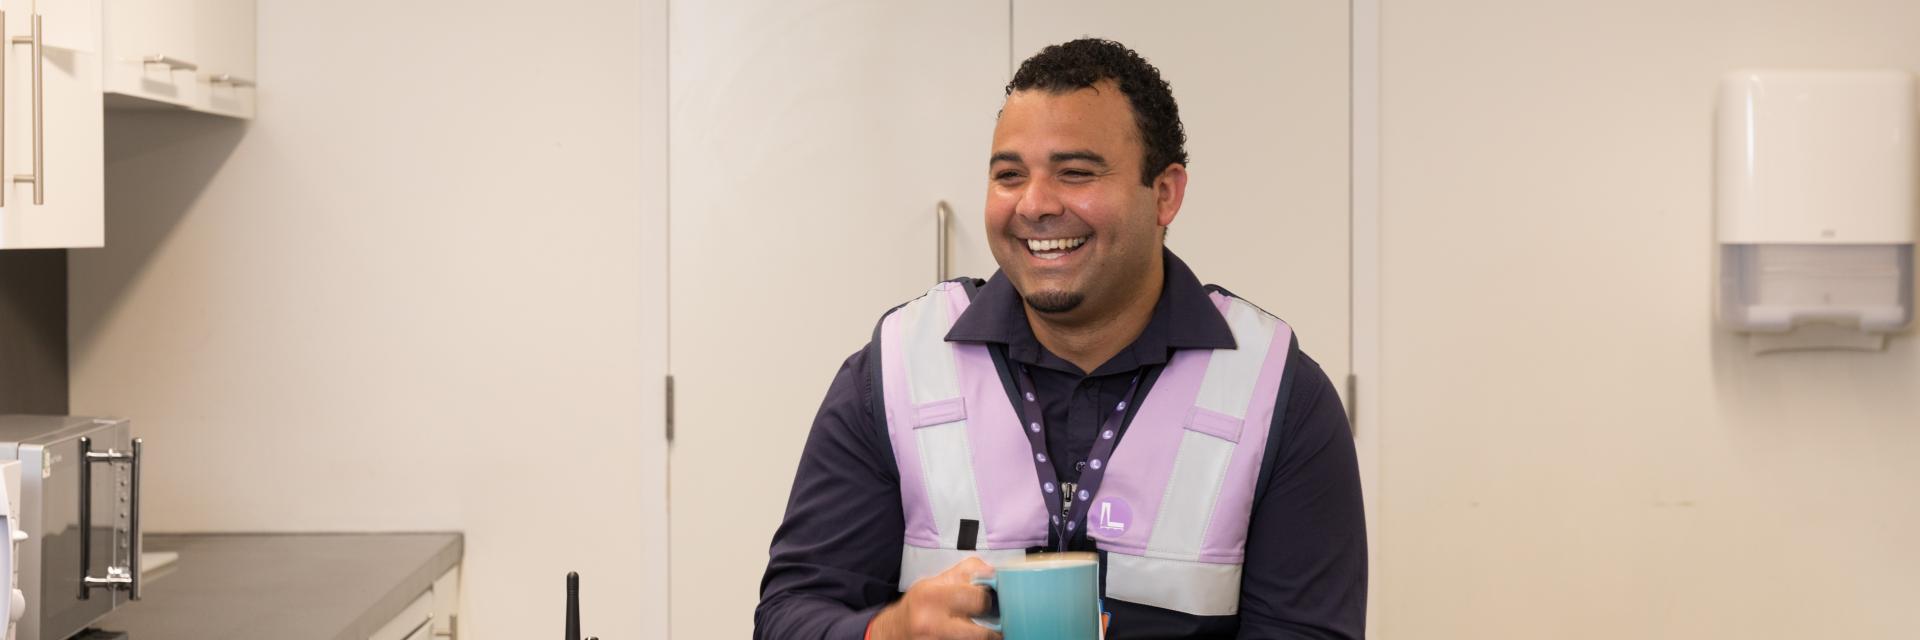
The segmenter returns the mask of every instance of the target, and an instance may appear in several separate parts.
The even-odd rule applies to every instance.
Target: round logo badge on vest
[[[1115,497],[1102,497],[1093,507],[1091,518],[1096,529],[1102,533],[1122,534],[1126,532],[1133,520],[1133,515],[1130,507],[1124,499]]]

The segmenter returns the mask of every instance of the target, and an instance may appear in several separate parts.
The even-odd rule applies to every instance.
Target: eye
[[[1065,169],[1058,172],[1063,179],[1070,181],[1083,181],[1091,179],[1096,176],[1091,171],[1080,169]]]
[[[1003,170],[994,173],[993,178],[995,181],[1006,182],[1020,178],[1022,176],[1019,172],[1011,170]]]

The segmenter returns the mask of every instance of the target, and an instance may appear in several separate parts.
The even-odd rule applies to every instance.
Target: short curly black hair
[[[1091,87],[1103,80],[1113,80],[1130,102],[1144,150],[1141,181],[1150,187],[1155,178],[1170,165],[1177,163],[1184,165],[1189,162],[1185,147],[1186,137],[1170,87],[1155,67],[1133,50],[1115,41],[1095,38],[1084,38],[1047,47],[1024,62],[1006,88],[1006,94],[1035,89],[1056,93],[1063,93]]]

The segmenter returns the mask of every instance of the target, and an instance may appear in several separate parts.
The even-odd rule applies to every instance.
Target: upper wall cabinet
[[[192,0],[104,0],[107,17],[105,26],[106,54],[105,90],[110,93],[185,107],[196,104],[199,67],[195,53],[195,7]]]
[[[195,31],[198,56],[202,59],[202,73],[199,77],[203,111],[246,119],[254,117],[256,24],[254,0],[195,0]]]
[[[102,113],[101,0],[0,0],[0,10],[4,10],[4,36],[0,38],[0,145],[0,249],[97,247],[103,245],[103,126]]]
[[[177,107],[241,118],[252,118],[254,113],[255,25],[254,0],[105,0],[105,89],[109,96],[108,105],[117,108]]]

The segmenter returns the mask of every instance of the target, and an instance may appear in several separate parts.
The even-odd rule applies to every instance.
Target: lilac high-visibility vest
[[[1106,561],[1105,597],[1202,616],[1236,615],[1249,515],[1293,333],[1286,323],[1242,300],[1216,292],[1210,296],[1232,331],[1237,348],[1178,350],[1145,396],[1108,463],[1097,494],[1092,495],[1085,526]],[[884,414],[899,471],[905,525],[900,590],[974,555],[994,564],[1022,557],[1028,548],[1046,546],[1051,522],[1028,438],[988,348],[980,343],[946,342],[945,335],[970,302],[968,287],[947,281],[889,314],[879,326]]]

